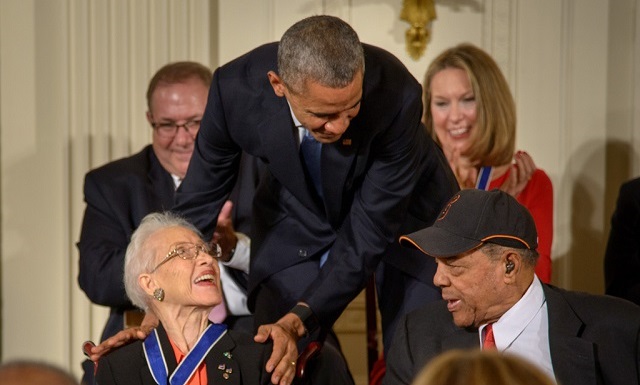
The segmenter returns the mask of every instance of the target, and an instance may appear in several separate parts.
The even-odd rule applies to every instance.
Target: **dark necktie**
[[[316,191],[321,198],[323,197],[321,177],[321,170],[320,165],[322,144],[316,141],[314,137],[306,130],[300,145],[300,151],[308,173],[312,181]]]
[[[483,330],[484,334],[483,345],[482,349],[485,350],[497,350],[497,348],[495,342],[494,335],[492,327],[492,324],[488,324]]]

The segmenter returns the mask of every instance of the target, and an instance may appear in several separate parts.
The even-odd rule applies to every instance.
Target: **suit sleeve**
[[[224,116],[219,90],[219,69],[214,74],[205,111],[200,129],[196,138],[195,146],[186,176],[176,192],[174,210],[180,213],[202,231],[205,239],[210,239],[214,232],[218,215],[225,201],[230,194],[236,182],[242,151],[230,138]]]
[[[115,216],[117,211],[109,202],[104,184],[99,182],[90,172],[85,179],[84,192],[86,205],[81,231],[80,239],[77,245],[79,250],[79,274],[78,279],[79,285],[93,303],[111,307],[133,307],[124,290],[123,277],[124,256],[128,241],[128,235],[119,223]]]
[[[605,274],[605,289],[607,294],[625,298],[640,305],[640,178],[624,185],[620,189],[616,207],[611,220],[611,227],[604,260]]]

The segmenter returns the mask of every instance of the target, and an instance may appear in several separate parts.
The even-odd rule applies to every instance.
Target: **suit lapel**
[[[270,172],[307,208],[320,212],[319,208],[305,181],[305,176],[299,154],[297,133],[292,120],[288,106],[284,98],[278,98],[278,108],[273,109],[273,113],[257,127]]]
[[[230,385],[240,385],[242,381],[240,369],[236,357],[233,357],[233,351],[235,344],[228,334],[227,334],[216,344],[205,358],[207,377],[210,382],[209,385],[221,384]]]
[[[150,196],[149,198],[149,202],[158,202],[161,207],[152,209],[155,211],[160,210],[164,211],[169,210],[173,207],[174,199],[175,187],[172,176],[163,168],[152,149],[151,147],[149,156],[150,166],[148,174],[149,186],[148,192]]]
[[[347,180],[352,167],[360,140],[351,130],[347,130],[341,139],[334,143],[327,145],[323,145],[321,163],[325,210],[333,228],[339,228],[342,217],[341,213],[343,205],[343,189],[351,190]]]
[[[241,372],[237,360],[232,354],[235,344],[228,334],[219,340],[205,357],[205,361],[207,376],[210,382],[209,385],[217,384],[234,385],[241,385]],[[161,324],[157,328],[161,347],[167,364],[169,376],[173,373],[177,367],[177,362],[172,347],[165,330]],[[143,384],[156,384],[147,365],[143,350],[142,353],[142,358],[145,364],[141,369],[141,378]]]
[[[564,385],[597,385],[595,356],[593,343],[579,337],[585,326],[581,319],[577,316],[565,299],[560,293],[546,285],[543,285],[549,316],[549,339],[551,356],[554,372],[557,380]]]
[[[462,329],[457,327],[452,323],[454,326],[451,331],[451,333],[447,333],[442,339],[442,348],[440,351],[442,352],[454,349],[460,349],[479,348],[479,342],[478,331],[474,329]]]
[[[153,377],[149,368],[145,357],[144,356],[144,352],[145,351],[141,350],[142,357],[144,365],[141,366],[140,370],[140,374],[141,384],[148,385],[157,385],[157,384],[153,378]]]

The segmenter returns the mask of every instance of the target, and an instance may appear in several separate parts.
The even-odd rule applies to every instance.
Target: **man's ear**
[[[508,282],[514,282],[522,267],[522,257],[516,252],[508,251],[503,254],[502,259],[502,264],[503,264],[505,280]]]
[[[138,283],[143,290],[150,296],[152,296],[155,290],[159,287],[157,283],[150,274],[146,273],[142,274],[140,274],[138,278]]]
[[[273,71],[269,71],[267,75],[270,83],[275,93],[278,97],[284,97],[285,95],[285,86],[280,77]]]

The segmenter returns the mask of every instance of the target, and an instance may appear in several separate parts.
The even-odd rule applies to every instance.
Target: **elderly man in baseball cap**
[[[399,325],[387,359],[387,372],[383,385],[409,384],[424,365],[441,352],[452,349],[471,348],[494,349],[519,355],[536,365],[563,385],[621,385],[640,384],[640,307],[620,299],[568,291],[544,284],[535,276],[534,269],[537,258],[537,234],[534,222],[528,210],[508,194],[498,190],[490,191],[470,189],[460,191],[445,205],[435,223],[430,227],[402,237],[400,241],[404,246],[417,248],[438,263],[434,283],[441,288],[443,301],[431,303],[407,315]]]

